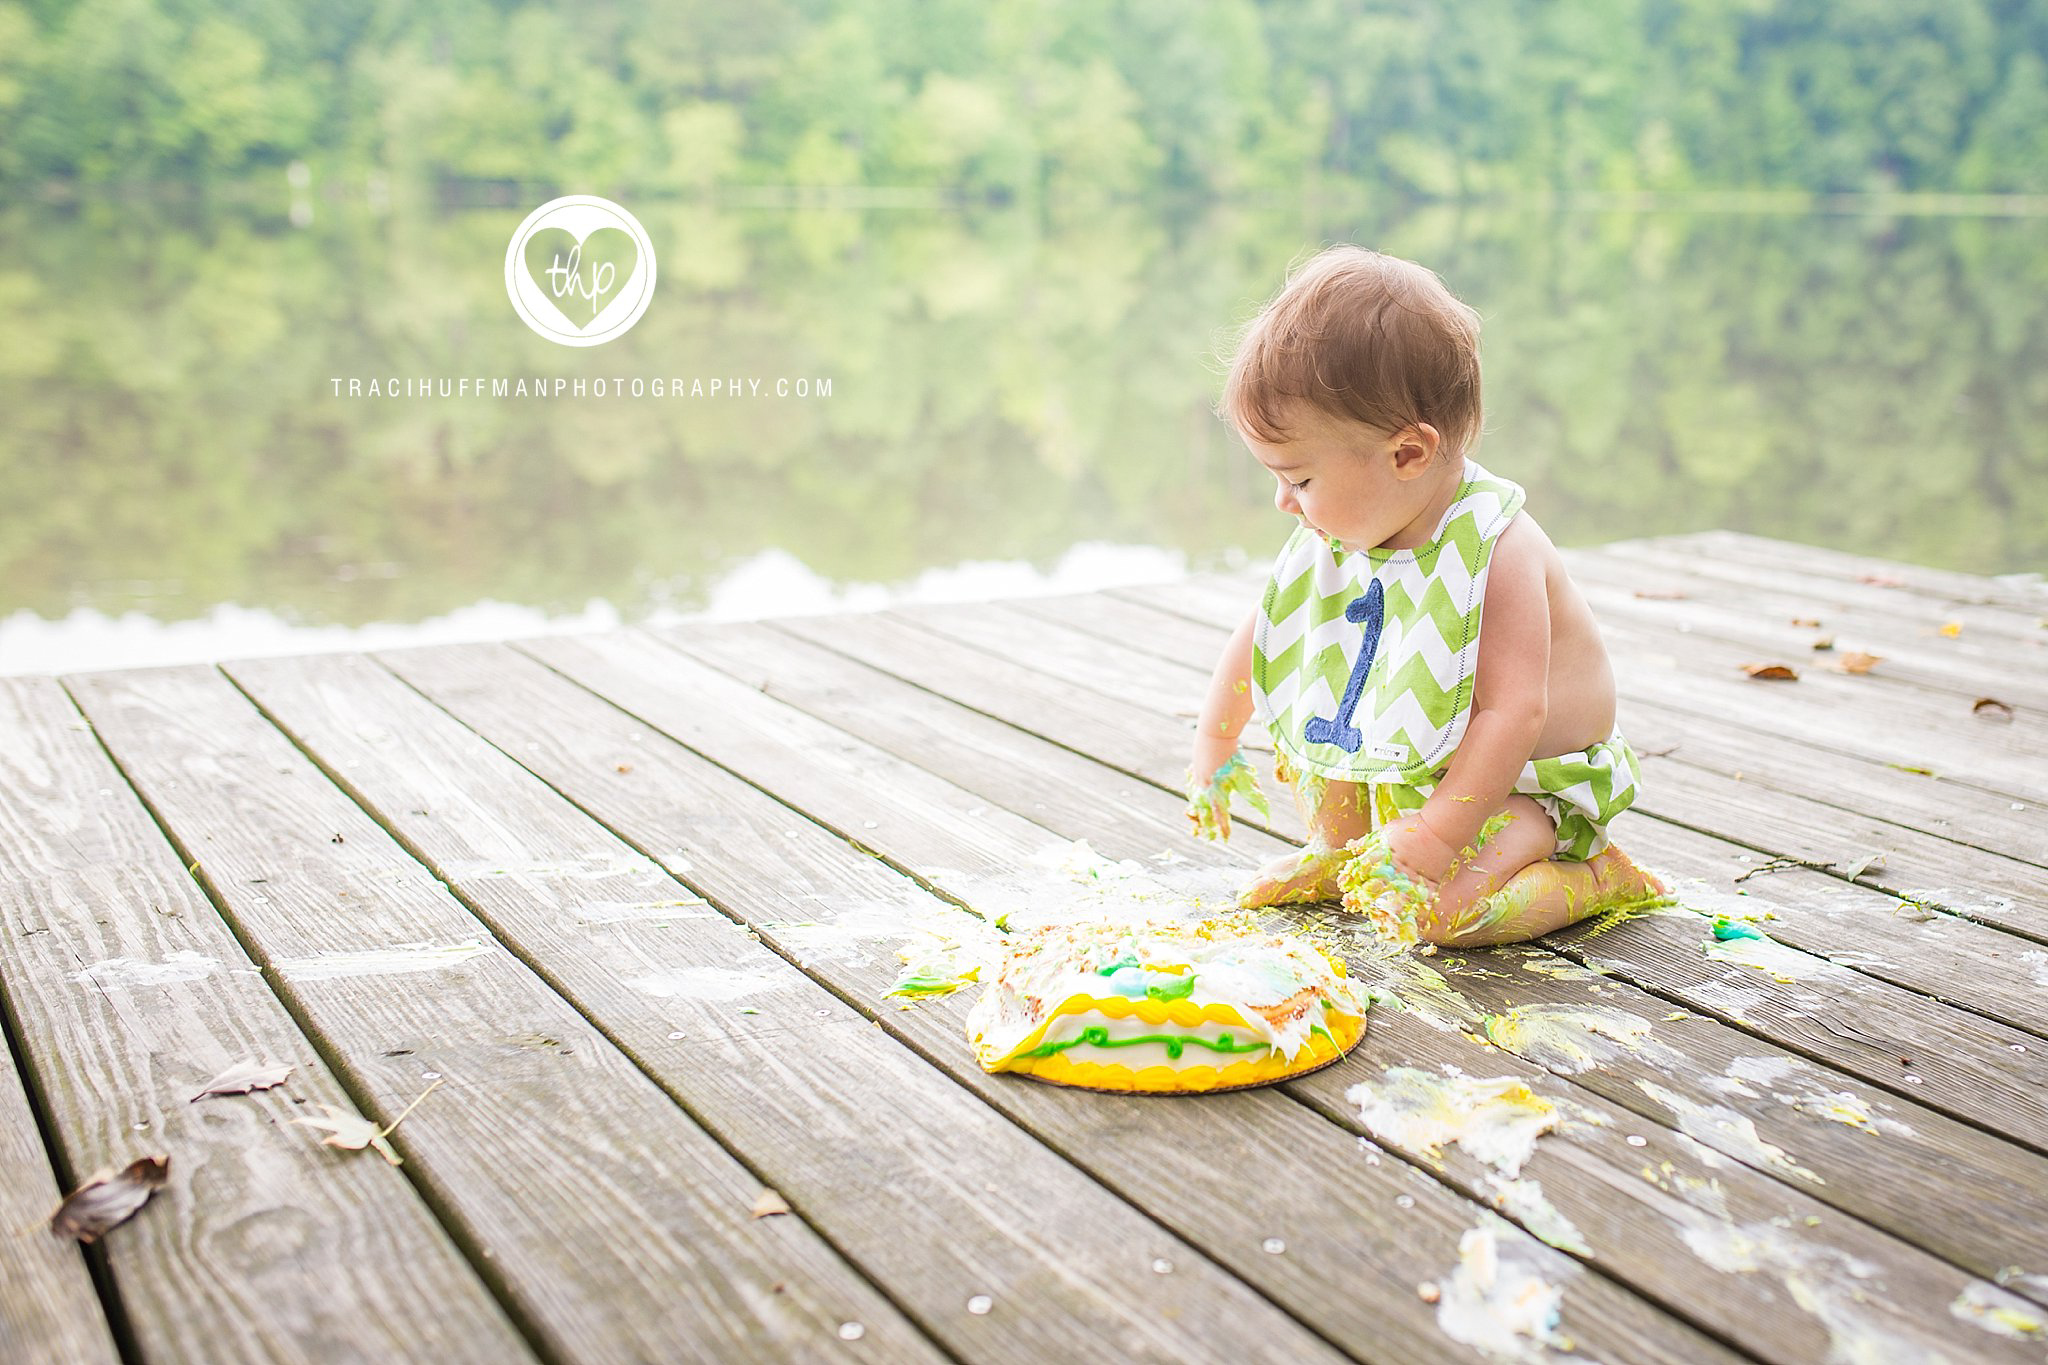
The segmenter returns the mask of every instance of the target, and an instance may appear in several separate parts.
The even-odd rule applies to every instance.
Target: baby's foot
[[[1337,881],[1337,873],[1344,860],[1344,851],[1303,849],[1276,858],[1259,869],[1238,893],[1237,903],[1242,908],[1253,909],[1277,905],[1339,900],[1341,893]]]
[[[1635,864],[1617,845],[1611,843],[1603,851],[1587,861],[1594,873],[1598,896],[1602,899],[1632,900],[1664,897],[1669,894],[1667,884],[1660,878]]]

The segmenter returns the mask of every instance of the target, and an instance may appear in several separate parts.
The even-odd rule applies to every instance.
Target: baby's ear
[[[1392,451],[1396,474],[1405,478],[1414,477],[1432,467],[1441,448],[1441,438],[1436,428],[1426,423],[1416,423],[1403,428],[1392,439],[1397,443]]]

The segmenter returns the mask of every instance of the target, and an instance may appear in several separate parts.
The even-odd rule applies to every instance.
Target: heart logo
[[[560,228],[542,228],[529,236],[522,255],[527,272],[546,297],[577,327],[587,327],[608,304],[616,299],[639,261],[639,248],[632,235],[620,229],[600,226],[579,242],[571,232]]]
[[[634,327],[649,306],[657,283],[656,249],[644,226],[624,207],[595,195],[568,195],[547,202],[524,217],[504,249],[503,275],[509,302],[523,324],[555,345],[593,347],[613,341]]]

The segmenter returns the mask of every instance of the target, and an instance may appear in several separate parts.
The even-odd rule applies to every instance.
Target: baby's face
[[[1433,429],[1418,445],[1414,427],[1399,437],[1361,424],[1327,418],[1318,413],[1289,413],[1287,421],[1295,438],[1284,444],[1267,444],[1247,435],[1248,448],[1276,480],[1275,506],[1321,534],[1335,538],[1346,550],[1377,548],[1421,516],[1436,491],[1435,481],[1426,478],[1435,444]]]

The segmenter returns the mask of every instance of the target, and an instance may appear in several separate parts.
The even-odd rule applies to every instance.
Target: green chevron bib
[[[1335,780],[1409,784],[1427,780],[1448,762],[1465,730],[1470,713],[1486,579],[1494,544],[1524,503],[1524,490],[1467,459],[1462,482],[1429,543],[1409,550],[1334,550],[1319,533],[1300,526],[1280,551],[1255,624],[1251,683],[1256,715],[1268,726],[1276,751],[1299,770]]]

